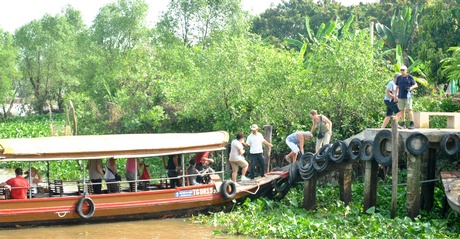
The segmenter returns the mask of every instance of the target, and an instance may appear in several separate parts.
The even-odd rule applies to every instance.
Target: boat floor
[[[460,172],[452,172],[444,171],[446,172],[441,172],[441,177],[444,188],[444,190],[448,203],[452,209],[458,213],[460,213]]]

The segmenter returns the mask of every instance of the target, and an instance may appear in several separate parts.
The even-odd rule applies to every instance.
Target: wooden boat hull
[[[0,227],[4,228],[70,224],[100,222],[107,222],[125,220],[131,220],[188,216],[195,214],[222,210],[226,206],[230,206],[236,202],[242,202],[248,197],[260,197],[274,186],[272,182],[285,175],[274,174],[264,178],[258,178],[256,182],[238,186],[235,198],[225,199],[220,192],[220,182],[195,186],[181,187],[174,189],[166,189],[150,191],[132,192],[112,194],[95,194],[86,196],[94,202],[94,214],[89,218],[81,218],[77,212],[77,204],[84,196],[69,196],[45,198],[38,198],[19,200],[0,200]],[[82,208],[85,215],[89,212],[89,206],[85,204]]]
[[[446,197],[448,203],[451,208],[458,213],[460,213],[460,172],[441,172],[441,177],[444,188],[444,190]]]

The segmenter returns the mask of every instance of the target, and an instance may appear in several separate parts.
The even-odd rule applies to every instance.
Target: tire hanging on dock
[[[367,140],[363,141],[360,151],[360,158],[364,161],[370,161],[374,158],[373,155],[373,141],[371,140]]]
[[[347,150],[348,154],[352,160],[356,160],[359,158],[360,152],[360,151],[362,144],[361,140],[357,138],[353,138],[349,144]]]
[[[408,136],[405,143],[406,148],[411,154],[416,156],[421,155],[428,149],[429,145],[429,141],[426,135],[423,134],[419,132],[414,132]],[[416,142],[418,138],[420,140],[420,144],[416,145]],[[415,148],[414,145],[419,147]]]
[[[95,205],[92,199],[88,197],[82,197],[84,198],[80,198],[76,205],[76,211],[78,215],[82,218],[87,219],[91,218],[94,215],[95,211]],[[86,202],[88,204],[89,210],[87,214],[84,214],[83,211],[83,204]]]
[[[347,146],[345,142],[341,141],[336,141],[332,146],[330,150],[330,154],[329,156],[332,161],[337,163],[341,163],[345,161],[347,154]]]
[[[330,144],[325,144],[314,157],[313,160],[313,166],[317,172],[321,172],[325,170],[328,166],[330,160],[329,156],[330,150],[332,145]]]
[[[300,175],[303,180],[308,180],[311,178],[312,178],[316,171],[315,170],[313,166],[313,162],[314,154],[310,152],[306,152],[297,162],[298,166]]]
[[[388,130],[383,130],[379,132],[378,132],[374,139],[373,146],[373,154],[374,158],[377,162],[383,166],[391,166],[392,162],[392,152],[387,150],[387,144],[389,143],[391,144],[392,133]]]
[[[445,154],[448,156],[452,156],[457,153],[460,149],[460,139],[458,135],[454,133],[447,133],[441,138],[440,145],[440,150]]]
[[[230,180],[227,180],[223,182],[220,188],[220,191],[223,198],[227,199],[231,199],[235,197],[236,193],[236,186],[234,182]]]
[[[276,191],[278,192],[282,192],[287,193],[289,190],[291,186],[289,183],[289,177],[285,177],[287,178],[282,178],[275,182],[275,186],[274,186]]]

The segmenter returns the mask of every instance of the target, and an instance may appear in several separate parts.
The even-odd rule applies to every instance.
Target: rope
[[[256,181],[257,187],[257,188],[255,192],[253,192],[245,190],[241,190],[242,192],[246,192],[253,195],[257,194],[260,188],[260,184],[257,182]]]
[[[441,180],[439,179],[430,179],[432,180],[428,180],[420,181],[421,184],[426,183],[434,182],[439,181]],[[406,183],[399,183],[401,184],[397,184],[397,186],[405,186],[408,184]],[[387,185],[379,185],[382,187],[392,187],[392,185],[391,185],[385,184]]]

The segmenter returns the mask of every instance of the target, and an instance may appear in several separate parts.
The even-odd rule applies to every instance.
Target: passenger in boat
[[[136,158],[128,158],[126,162],[126,172],[125,176],[127,181],[133,181],[137,180],[136,175],[137,177],[137,171],[141,168],[141,164],[139,160]],[[136,188],[135,183],[136,182],[129,182],[131,192],[134,188]]]
[[[214,171],[210,166],[214,163],[214,159],[213,159],[209,157],[210,153],[209,151],[206,152],[201,152],[196,154],[194,158],[197,168],[199,171],[198,167],[203,167],[203,169],[210,169],[207,171],[214,172]]]
[[[301,154],[304,154],[304,142],[312,137],[312,135],[309,131],[303,132],[305,131],[298,131],[291,134],[287,137],[286,138],[286,144],[290,147],[291,151],[288,155],[285,156],[285,160],[289,162],[289,163],[293,163],[296,162],[297,156],[300,150]]]
[[[107,159],[106,166],[105,179],[107,184],[107,188],[109,192],[119,192],[119,183],[113,183],[121,180],[117,180],[117,177],[121,177],[118,174],[117,167],[115,161],[116,159],[112,157],[108,161]]]
[[[310,132],[313,136],[313,134],[316,128],[318,128],[318,132],[316,142],[315,152],[317,153],[321,148],[324,144],[329,144],[331,136],[332,136],[332,123],[327,117],[323,115],[319,115],[316,110],[311,110],[310,112],[310,116],[312,119],[312,127],[310,131]]]
[[[187,174],[191,176],[188,176],[189,183],[191,186],[195,185],[199,185],[201,184],[197,182],[197,178],[198,176],[202,176],[198,170],[196,168],[196,163],[195,159],[191,159],[189,162],[189,166],[187,169]]]
[[[0,184],[1,187],[8,185],[11,187],[11,191],[10,198],[13,199],[26,199],[27,195],[27,191],[30,189],[29,182],[24,178],[23,177],[23,172],[22,168],[16,168],[15,171],[16,177],[10,179],[5,182]]]
[[[395,83],[397,79],[401,74],[400,73],[396,73],[391,81],[387,84],[385,92],[384,101],[385,106],[386,104],[386,117],[385,117],[382,125],[381,128],[386,128],[386,127],[390,120],[392,115],[396,114],[397,118],[397,122],[398,122],[399,114],[400,111],[397,104],[398,99],[395,93],[396,93],[396,85]]]
[[[175,155],[169,155],[167,165],[163,156],[162,160],[164,168],[167,169],[167,174],[170,179],[170,187],[172,188],[176,188],[174,187],[179,186],[179,179],[177,178],[181,169],[181,159],[180,161],[181,155],[179,154]]]
[[[241,180],[247,180],[249,179],[245,176],[248,168],[248,164],[244,157],[244,155],[245,151],[243,146],[244,138],[244,134],[240,132],[240,133],[237,134],[236,139],[232,140],[231,147],[229,159],[232,169],[232,181],[236,183],[236,180],[239,168],[240,166],[242,169],[242,173]]]
[[[102,159],[90,159],[92,160],[88,160],[87,164],[86,169],[90,170],[89,171],[90,180],[92,183],[93,192],[96,194],[101,194],[102,192],[102,179],[104,175],[104,173],[102,169]]]
[[[255,168],[256,164],[259,164],[260,172],[260,176],[263,177],[265,176],[265,159],[263,156],[263,151],[262,144],[266,144],[269,148],[274,146],[266,140],[264,138],[262,134],[258,132],[258,128],[259,129],[257,124],[252,124],[251,129],[252,133],[248,136],[245,145],[246,145],[250,147],[250,152],[249,156],[250,160],[250,178],[252,181],[255,177]]]
[[[42,182],[42,177],[36,168],[32,167],[31,166],[30,174],[29,171],[26,171],[25,174],[28,175],[24,178],[28,181],[31,188],[33,194],[37,194],[38,190],[37,189],[38,185],[36,184]]]
[[[213,159],[209,157],[210,153],[209,151],[205,152],[201,152],[196,154],[194,158],[195,162],[196,162],[195,167],[202,175],[203,176],[198,176],[196,180],[197,180],[198,183],[209,183],[211,180],[209,175],[215,173],[215,172],[211,166],[214,162],[214,159]]]

